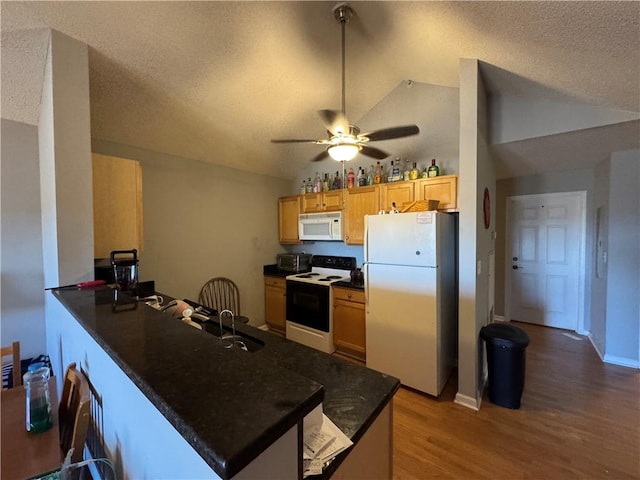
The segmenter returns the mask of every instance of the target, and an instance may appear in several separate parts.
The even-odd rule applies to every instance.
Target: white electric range
[[[340,281],[350,281],[350,271],[356,268],[356,257],[350,257],[314,255],[311,262],[312,268],[310,272],[295,274],[286,277],[286,338],[327,353],[333,353],[335,349],[333,342],[333,298],[331,284]]]

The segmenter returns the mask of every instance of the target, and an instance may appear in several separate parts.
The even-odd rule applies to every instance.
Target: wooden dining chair
[[[216,309],[218,313],[226,309],[231,310],[237,316],[241,316],[240,305],[240,296],[238,287],[233,281],[225,277],[215,277],[205,283],[200,292],[198,302],[207,307]]]
[[[90,393],[89,384],[86,378],[76,367],[76,363],[72,362],[67,368],[64,379],[62,393],[58,413],[61,450],[65,456],[72,447],[74,450],[71,459],[72,463],[81,461],[90,420]]]
[[[3,347],[0,349],[1,357],[12,355],[13,359],[12,372],[12,377],[13,381],[12,386],[14,387],[23,385],[22,384],[21,366],[20,359],[20,341],[16,341],[11,343],[13,344],[7,347]]]

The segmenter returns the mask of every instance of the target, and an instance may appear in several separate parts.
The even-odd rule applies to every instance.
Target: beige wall
[[[479,330],[489,322],[488,309],[488,261],[490,252],[495,249],[492,233],[495,228],[495,220],[491,221],[490,229],[484,229],[483,208],[483,196],[485,187],[489,189],[491,199],[495,199],[495,168],[488,149],[488,123],[487,96],[477,59],[460,59],[460,168],[458,192],[459,196],[459,327],[458,391],[455,402],[474,408],[479,408],[482,394],[483,382],[483,345],[479,337]],[[495,206],[491,206],[492,218],[495,218]]]
[[[210,277],[227,276],[237,283],[241,294],[242,314],[248,317],[252,325],[264,324],[264,293],[262,271],[263,265],[275,263],[275,254],[285,251],[278,242],[278,218],[277,197],[288,194],[291,187],[290,181],[246,172],[193,160],[172,156],[133,147],[93,140],[93,152],[114,156],[139,160],[142,166],[145,249],[140,256],[140,280],[155,280],[157,290],[176,297],[196,300],[201,287]]]
[[[0,293],[1,297],[0,308],[0,335],[3,345],[7,345],[13,341],[20,341],[22,358],[29,358],[45,353],[44,281],[42,251],[42,234],[40,216],[40,193],[37,128],[34,126],[2,119],[1,132],[1,155],[2,159],[1,172],[1,243],[0,258],[1,270]],[[27,328],[25,328],[25,319],[29,319]]]

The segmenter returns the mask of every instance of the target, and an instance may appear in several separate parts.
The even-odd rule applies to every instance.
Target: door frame
[[[515,195],[506,197],[505,233],[504,272],[505,301],[504,310],[506,321],[511,321],[511,279],[512,271],[510,267],[511,223],[513,216],[513,205],[515,200],[522,199],[543,199],[546,201],[551,198],[574,197],[578,199],[579,203],[578,222],[579,220],[578,231],[579,238],[578,241],[579,248],[578,257],[578,288],[577,299],[578,303],[576,325],[576,332],[583,335],[588,335],[589,333],[585,328],[585,300],[586,276],[586,209],[587,191],[575,191],[573,192],[562,192],[526,195]]]

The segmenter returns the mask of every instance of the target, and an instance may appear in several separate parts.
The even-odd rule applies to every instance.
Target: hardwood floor
[[[399,480],[442,478],[467,479],[640,479],[640,372],[634,369],[604,364],[600,360],[588,339],[565,331],[520,323],[516,324],[527,331],[531,341],[526,352],[526,376],[521,408],[515,411],[490,403],[486,391],[479,412],[452,403],[458,388],[454,372],[442,395],[437,399],[402,387],[394,399],[394,478]]]

